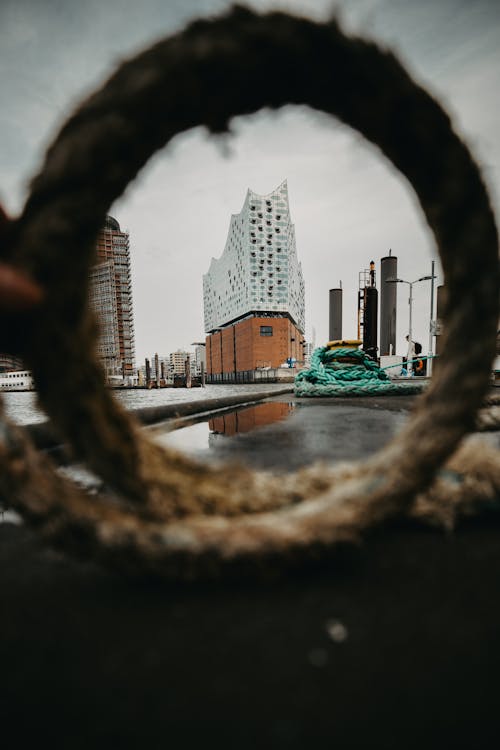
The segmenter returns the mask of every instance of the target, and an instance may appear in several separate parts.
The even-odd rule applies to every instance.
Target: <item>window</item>
[[[271,326],[260,326],[260,335],[263,336],[273,336],[273,327]]]

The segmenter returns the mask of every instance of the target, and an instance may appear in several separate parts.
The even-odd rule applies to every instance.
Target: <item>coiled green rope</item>
[[[341,348],[332,350],[327,347],[319,347],[312,353],[310,369],[299,372],[295,379],[295,395],[313,397],[326,396],[334,397],[347,396],[386,395],[406,395],[418,393],[422,390],[423,383],[414,381],[399,383],[392,382],[384,371],[369,357],[361,349]],[[341,362],[344,357],[350,358],[351,362]],[[352,360],[356,360],[358,364],[351,364]]]

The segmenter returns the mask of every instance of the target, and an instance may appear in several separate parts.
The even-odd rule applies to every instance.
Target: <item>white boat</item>
[[[34,380],[30,370],[16,370],[14,371],[0,372],[0,391],[31,391],[35,390]]]

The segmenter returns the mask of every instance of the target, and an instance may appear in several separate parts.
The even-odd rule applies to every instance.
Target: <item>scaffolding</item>
[[[118,222],[111,217],[107,217],[105,226],[99,235],[97,245],[97,264],[91,269],[89,302],[97,317],[99,324],[99,335],[97,347],[98,355],[104,367],[107,378],[133,376],[135,365],[135,345],[130,265],[129,234],[120,230]]]
[[[357,332],[358,341],[363,339],[362,333],[364,328],[365,316],[366,300],[367,296],[366,291],[367,288],[373,288],[376,286],[375,279],[375,269],[372,261],[369,269],[365,269],[359,272],[358,281],[358,309]]]
[[[378,292],[376,288],[375,262],[371,260],[369,269],[365,269],[359,272],[358,298],[358,322],[357,330],[358,340],[363,341],[363,350],[371,356],[376,358],[378,349],[377,342],[378,298]]]

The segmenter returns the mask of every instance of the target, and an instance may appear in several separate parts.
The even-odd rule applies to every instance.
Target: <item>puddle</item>
[[[295,403],[275,402],[266,402],[232,412],[227,413],[211,418],[208,423],[209,430],[213,433],[230,437],[238,433],[245,433],[276,422],[286,419],[292,412],[295,408]]]
[[[228,438],[236,435],[250,432],[274,423],[285,420],[295,410],[296,406],[293,402],[276,402],[272,401],[235,409],[187,426],[183,426],[172,431],[165,432],[155,431],[155,440],[161,444],[186,452],[194,452],[207,451],[217,446]]]

